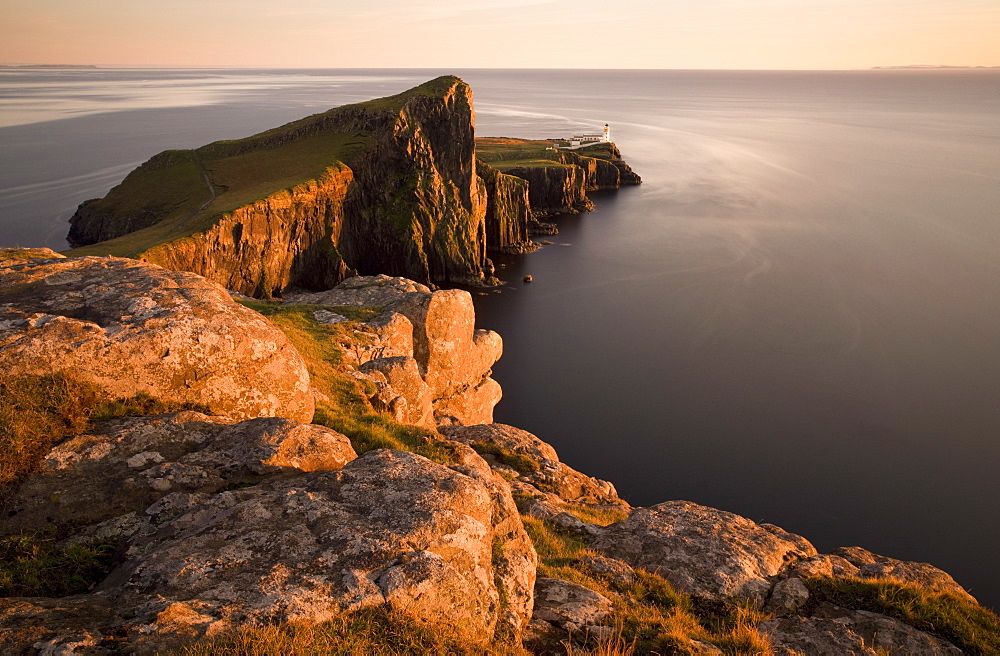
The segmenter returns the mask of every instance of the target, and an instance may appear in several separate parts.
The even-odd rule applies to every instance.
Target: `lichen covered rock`
[[[169,494],[209,494],[222,489],[255,483],[270,475],[293,471],[337,470],[357,456],[346,437],[328,428],[280,418],[261,418],[237,422],[229,418],[208,416],[195,412],[182,412],[150,417],[128,418],[105,423],[92,431],[59,444],[48,453],[39,472],[25,479],[6,500],[6,515],[0,535],[35,530],[44,524],[61,531],[84,527],[82,535],[102,539],[124,539],[150,527],[145,509]]]
[[[471,445],[484,453],[491,465],[506,472],[516,474],[521,480],[544,492],[555,494],[564,502],[627,506],[617,493],[612,483],[584,475],[561,462],[554,448],[529,432],[508,425],[492,423],[467,426],[442,426],[438,430],[449,439]],[[509,456],[520,456],[521,460],[515,461]]]
[[[684,501],[670,501],[647,508],[636,509],[629,518],[606,527],[592,542],[592,547],[629,564],[661,575],[682,592],[709,599],[742,598],[762,605],[771,590],[774,577],[800,560],[816,554],[815,548],[806,540],[769,525],[761,525],[734,514]]]
[[[60,371],[94,385],[112,398],[132,396],[140,392],[169,402],[201,404],[213,412],[239,419],[264,416],[278,416],[310,422],[314,408],[308,373],[304,361],[282,332],[257,313],[234,302],[224,288],[194,274],[164,270],[157,266],[128,259],[88,257],[84,258],[27,260],[0,268],[0,367],[8,376],[49,374]]]

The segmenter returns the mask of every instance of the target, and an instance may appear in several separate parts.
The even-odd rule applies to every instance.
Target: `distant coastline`
[[[0,69],[98,69],[98,66],[94,65],[81,65],[59,64],[28,64],[24,65],[0,65]]]
[[[929,65],[915,64],[913,65],[881,66],[872,67],[870,70],[925,70],[930,69],[934,70],[943,69],[1000,69],[1000,66],[968,66],[946,65]]]

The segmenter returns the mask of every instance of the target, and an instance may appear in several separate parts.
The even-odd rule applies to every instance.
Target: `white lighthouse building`
[[[610,125],[606,123],[601,134],[591,134],[575,135],[569,140],[571,147],[581,146],[593,143],[611,143],[611,130]]]

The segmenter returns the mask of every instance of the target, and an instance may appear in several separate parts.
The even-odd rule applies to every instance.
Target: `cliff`
[[[640,183],[613,144],[599,144],[576,151],[546,150],[550,143],[509,139],[476,139],[472,90],[460,79],[446,75],[392,97],[336,108],[244,139],[217,142],[192,150],[164,151],[137,168],[103,198],[84,201],[72,218],[68,239],[76,246],[69,254],[123,256],[197,273],[243,294],[264,298],[279,296],[292,287],[323,291],[355,273],[401,275],[425,284],[488,284],[495,281],[488,253],[523,253],[536,248],[528,234],[537,217],[592,208],[587,191]]]
[[[532,206],[529,197],[529,180],[502,172],[478,160],[476,169],[486,188],[487,204],[485,220],[487,250],[492,253],[523,253],[536,249],[537,245],[530,239],[529,226],[532,219]]]
[[[71,220],[70,241],[79,246],[70,254],[128,256],[204,275],[242,293],[266,297],[290,286],[324,290],[354,271],[403,275],[421,282],[480,282],[489,268],[485,240],[486,198],[482,181],[476,174],[472,91],[456,77],[441,77],[393,97],[337,108],[241,140],[218,142],[190,151],[167,151],[148,160],[103,198],[84,202]]]
[[[54,257],[49,251],[0,251],[0,293],[7,315],[0,323],[0,359],[11,374],[0,382],[0,611],[0,651],[19,654],[200,653],[389,653],[522,653],[750,653],[923,654],[996,653],[1000,647],[1000,621],[944,572],[928,564],[903,561],[847,546],[823,555],[803,536],[685,500],[632,509],[611,484],[574,470],[542,439],[514,427],[490,423],[494,395],[478,395],[499,352],[499,336],[474,329],[468,293],[433,291],[400,277],[353,278],[318,295],[277,302],[243,301],[266,317],[229,300],[219,287],[197,276],[121,259]],[[276,402],[275,407],[216,406],[178,411],[129,394],[128,387],[103,387],[86,399],[79,394],[108,379],[157,379],[149,394],[169,395],[173,389],[206,406],[217,400],[196,394],[201,376],[175,375],[175,362],[195,362],[208,352],[231,358],[206,369],[227,385],[227,399]],[[295,374],[283,382],[258,367],[259,357],[277,358],[296,373],[306,366],[316,417],[260,417],[285,407],[278,386],[296,394],[303,389]],[[53,377],[37,368],[73,353],[83,339],[98,344],[134,341],[146,360],[108,350],[115,358],[79,357]],[[169,330],[168,349],[139,344]],[[39,335],[50,355],[24,347]]]
[[[525,180],[528,184],[529,205],[535,217],[590,210],[593,205],[587,195],[588,191],[619,188],[624,185],[641,185],[641,179],[621,157],[620,152],[613,143],[600,143],[574,150],[554,149],[551,141],[530,140],[507,138],[477,138],[477,153],[481,161],[505,174]]]

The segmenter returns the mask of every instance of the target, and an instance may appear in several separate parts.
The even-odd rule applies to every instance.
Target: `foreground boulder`
[[[536,582],[534,611],[525,638],[525,645],[547,654],[567,640],[582,644],[591,638],[606,638],[614,632],[613,628],[605,625],[604,620],[613,612],[613,603],[605,596],[581,585],[555,578],[538,578]]]
[[[836,656],[854,655],[875,656],[879,654],[887,654],[903,656],[922,654],[930,656],[959,656],[963,652],[949,642],[919,630],[899,620],[873,612],[840,608],[829,604],[822,604],[813,617],[792,617],[762,622],[758,628],[772,640],[778,654],[810,654]]]
[[[157,266],[129,259],[88,257],[84,258],[27,260],[0,267],[0,368],[7,376],[49,374],[61,371],[96,386],[112,398],[145,393],[168,402],[199,404],[237,420],[270,415],[311,422],[314,406],[306,364],[284,334],[260,315],[232,301],[224,288],[194,274],[164,270]]]
[[[807,540],[770,525],[761,525],[737,515],[685,501],[670,501],[647,508],[636,509],[627,519],[604,528],[592,542],[592,547],[637,568],[642,568],[662,576],[682,592],[707,599],[744,598],[763,605],[777,575],[801,559],[816,555],[816,550]]]
[[[860,547],[840,547],[832,552],[833,557],[840,557],[859,569],[855,575],[861,578],[891,578],[914,584],[926,589],[953,594],[976,603],[975,598],[970,594],[947,573],[927,563],[900,560],[874,553]]]
[[[112,421],[92,433],[68,440],[51,451],[41,472],[25,479],[12,494],[10,522],[3,529],[15,532],[50,523],[70,543],[109,542],[118,546],[117,565],[94,593],[61,599],[0,599],[0,645],[6,653],[19,653],[36,645],[57,654],[92,649],[101,654],[110,635],[116,647],[151,654],[188,639],[214,635],[249,623],[320,622],[346,610],[384,604],[420,623],[454,630],[469,640],[487,638],[497,631],[518,637],[531,615],[536,556],[507,487],[472,449],[456,444],[452,466],[441,465],[409,452],[376,449],[357,459],[346,438],[328,429],[274,417],[242,421],[184,412]]]
[[[357,457],[347,437],[331,429],[280,418],[263,418],[241,421],[188,411],[157,416],[122,419],[104,423],[91,432],[67,440],[50,451],[38,472],[24,480],[5,500],[5,520],[0,527],[0,535],[36,530],[46,524],[61,533],[74,532],[79,539],[121,540],[152,530],[148,508],[170,494],[210,494],[219,490],[256,483],[269,476],[294,472],[338,469]]]

